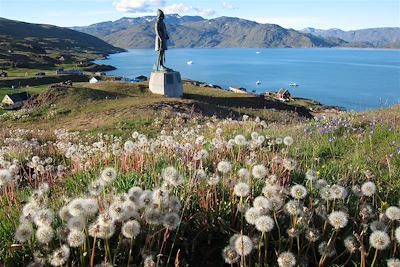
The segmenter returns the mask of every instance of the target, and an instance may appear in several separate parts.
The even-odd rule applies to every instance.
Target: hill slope
[[[219,47],[217,48],[234,47],[328,47],[341,45],[345,43],[344,41],[337,39],[330,40],[303,33],[290,29],[286,29],[274,24],[263,24],[243,19],[227,17],[223,17],[207,20],[197,16],[193,17],[189,16],[183,16],[175,15],[166,15],[166,22],[168,31],[171,38],[170,43],[171,47],[184,48],[199,47],[204,48]],[[151,48],[154,44],[154,23],[155,17],[132,18],[125,18],[112,22],[104,22],[84,27],[73,28],[94,35],[116,46],[126,48]]]
[[[59,62],[58,58],[62,55],[66,58],[71,58],[71,62],[79,53],[83,58],[97,55],[103,56],[107,54],[120,52],[124,49],[117,48],[94,36],[84,33],[65,28],[49,25],[29,23],[0,18],[0,66],[7,67],[12,65],[14,66],[33,67],[54,65]]]
[[[333,29],[323,30],[312,28],[306,28],[302,30],[302,32],[311,34],[315,36],[327,38],[328,37],[339,38],[354,45],[369,47],[377,47],[396,48],[400,48],[400,27],[385,27],[383,28],[375,28],[356,30],[349,31],[345,31],[338,29]]]

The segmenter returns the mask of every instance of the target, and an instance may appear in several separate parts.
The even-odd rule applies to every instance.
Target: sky
[[[113,21],[123,17],[135,17],[147,15],[154,15],[159,7],[166,13],[177,13],[181,15],[199,15],[205,18],[212,18],[222,16],[238,17],[264,23],[271,23],[278,24],[286,28],[301,29],[308,27],[312,27],[321,29],[338,28],[345,30],[379,27],[400,27],[400,0],[394,0],[186,0],[59,0],[0,0],[0,17],[34,23],[43,23],[66,27],[75,26],[85,26],[104,21]]]

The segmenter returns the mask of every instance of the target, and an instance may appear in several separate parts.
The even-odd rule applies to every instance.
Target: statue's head
[[[162,10],[158,9],[157,12],[157,18],[160,19],[164,19],[164,12]]]

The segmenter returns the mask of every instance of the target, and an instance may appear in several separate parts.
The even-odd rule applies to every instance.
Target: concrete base
[[[153,71],[150,76],[149,84],[149,88],[152,93],[164,95],[170,97],[181,97],[183,94],[183,89],[181,77],[179,72],[173,71]]]

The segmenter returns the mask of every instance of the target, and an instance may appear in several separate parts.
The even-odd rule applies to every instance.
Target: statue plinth
[[[169,70],[163,71],[153,71],[150,76],[149,84],[149,88],[152,93],[164,95],[170,97],[181,97],[183,94],[183,88],[182,83],[181,76],[179,72],[167,69]]]

